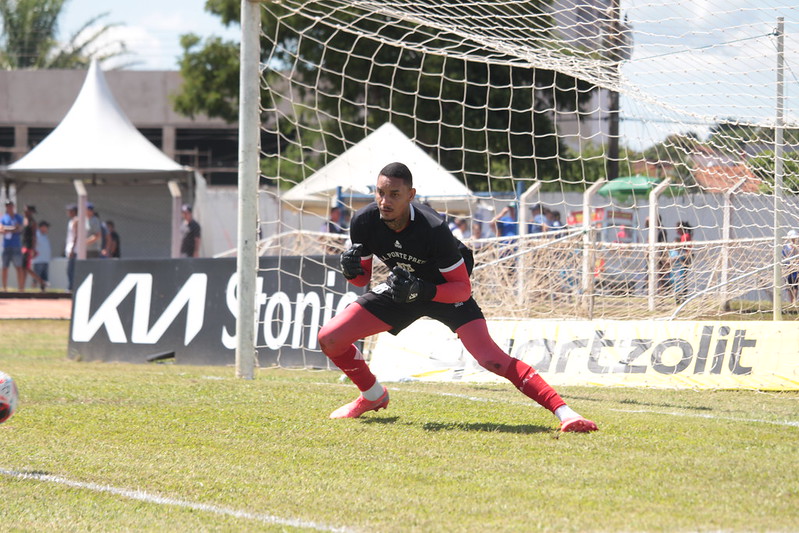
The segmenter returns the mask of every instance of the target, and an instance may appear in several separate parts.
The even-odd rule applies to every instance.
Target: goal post
[[[258,186],[260,175],[260,18],[261,12],[259,3],[251,0],[241,0],[241,24],[242,30],[241,49],[239,131],[237,244],[236,278],[237,282],[237,309],[235,363],[237,377],[253,380],[256,361],[256,319],[255,312],[256,284],[258,265],[257,251],[258,219]]]

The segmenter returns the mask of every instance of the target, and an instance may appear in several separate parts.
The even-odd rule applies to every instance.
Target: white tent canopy
[[[184,181],[191,190],[194,173],[190,168],[182,166],[167,156],[138,131],[116,101],[97,62],[92,61],[78,96],[64,118],[52,132],[25,156],[3,169],[3,173],[14,181],[17,200],[51,206],[64,205],[67,201],[78,204],[78,259],[86,256],[84,239],[86,207],[90,197],[96,201],[105,217],[113,217],[122,233],[128,235],[123,250],[127,257],[141,257],[176,256],[179,243],[181,192],[178,181]],[[131,206],[131,198],[141,198],[144,192],[150,207],[158,205],[160,210],[153,212],[144,207],[141,201]],[[62,184],[74,187],[77,202],[71,199]],[[55,222],[52,229],[59,230]]]
[[[387,164],[395,161],[405,163],[412,172],[418,199],[429,202],[436,208],[455,211],[467,209],[469,203],[475,199],[470,190],[407,137],[393,124],[387,122],[334,160],[284,194],[282,200],[299,209],[317,209],[334,204],[340,193],[344,197],[372,194],[380,170]]]
[[[191,171],[168,157],[142,135],[130,121],[118,104],[108,86],[104,75],[96,61],[92,61],[80,93],[62,121],[48,136],[24,157],[5,168],[7,174],[22,181],[33,179],[37,181],[59,180],[90,177],[95,179],[99,177],[109,182],[122,182],[128,179],[157,179],[164,181],[178,177],[187,177]]]

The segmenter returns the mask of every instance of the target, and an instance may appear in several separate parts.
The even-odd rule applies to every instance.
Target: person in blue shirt
[[[789,304],[794,305],[797,301],[797,296],[799,296],[799,231],[792,229],[786,234],[786,242],[782,249],[782,254],[787,288],[788,292]]]
[[[44,292],[49,284],[49,264],[52,258],[52,250],[49,238],[49,230],[50,224],[46,221],[40,221],[37,230],[36,253],[32,261],[32,266],[34,271],[40,280],[40,288]]]
[[[14,201],[6,200],[5,205],[5,213],[0,220],[3,236],[2,267],[2,280],[3,290],[7,291],[8,269],[12,263],[16,269],[20,292],[24,289],[24,274],[21,235],[24,221],[22,215],[16,213]]]
[[[499,237],[519,236],[519,228],[517,212],[517,206],[516,202],[510,202],[492,221],[494,227],[495,235]]]
[[[537,234],[545,232],[548,228],[546,212],[547,210],[542,204],[538,204],[531,209],[533,217],[531,223],[529,226],[529,234]]]

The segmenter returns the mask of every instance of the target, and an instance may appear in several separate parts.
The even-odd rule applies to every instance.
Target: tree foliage
[[[238,114],[239,60],[239,44],[224,41],[217,37],[209,38],[203,43],[196,34],[182,35],[180,43],[184,51],[179,63],[184,82],[180,92],[173,96],[173,101],[176,111],[190,117],[203,113],[210,117],[221,118],[229,122],[237,121]]]
[[[772,194],[775,188],[775,178],[776,170],[775,155],[773,150],[768,150],[757,155],[749,160],[749,164],[754,174],[762,180],[760,188],[761,192]],[[799,153],[795,152],[789,152],[784,154],[783,159],[783,182],[784,192],[790,194],[799,194]]]
[[[107,14],[100,14],[89,20],[62,45],[57,41],[58,25],[66,0],[0,0],[0,18],[2,18],[3,33],[0,39],[0,69],[32,69],[85,68],[94,59],[102,60],[126,54],[124,43],[117,43],[113,50],[108,52],[93,51],[94,45],[115,25],[105,24],[87,34],[88,29],[96,27]]]
[[[646,160],[652,162],[665,163],[671,166],[669,174],[672,178],[679,180],[689,188],[696,185],[692,172],[695,166],[693,158],[702,144],[697,134],[692,132],[685,134],[674,134],[670,135],[660,142],[644,150],[643,155]]]
[[[269,10],[262,10],[262,32],[275,38],[276,50],[268,49],[262,39],[262,53],[270,68],[290,70],[294,79],[311,80],[292,86],[292,102],[279,101],[280,95],[267,89],[280,83],[286,73],[267,73],[262,100],[266,109],[281,105],[301,109],[305,99],[312,98],[315,112],[309,123],[278,124],[281,137],[276,146],[287,146],[286,141],[301,138],[307,147],[308,135],[324,149],[304,154],[301,164],[313,170],[389,120],[426,150],[446,168],[455,170],[473,190],[510,190],[511,180],[488,180],[486,175],[530,179],[552,179],[560,175],[560,156],[563,152],[546,109],[574,107],[590,99],[593,86],[551,70],[527,68],[423,53],[418,50],[436,45],[428,33],[392,23],[392,19],[361,18],[358,22],[381,39],[359,39],[346,30],[347,14],[337,13],[338,27],[321,24],[318,18],[283,12],[279,3],[272,3]],[[175,99],[176,110],[190,116],[201,113],[233,122],[238,114],[238,44],[210,38],[203,42],[195,35],[182,38],[183,56],[180,63],[185,85]],[[219,16],[225,25],[239,22],[238,0],[207,0],[205,9]],[[314,1],[304,4],[307,12],[322,9]],[[386,43],[402,41],[407,46],[397,47]],[[303,85],[325,91],[304,89]]]

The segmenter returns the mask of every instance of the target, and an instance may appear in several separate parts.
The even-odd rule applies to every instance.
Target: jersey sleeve
[[[435,265],[442,274],[453,270],[463,263],[463,257],[458,247],[459,243],[452,234],[448,227],[442,224],[434,229],[432,243],[432,248]]]

